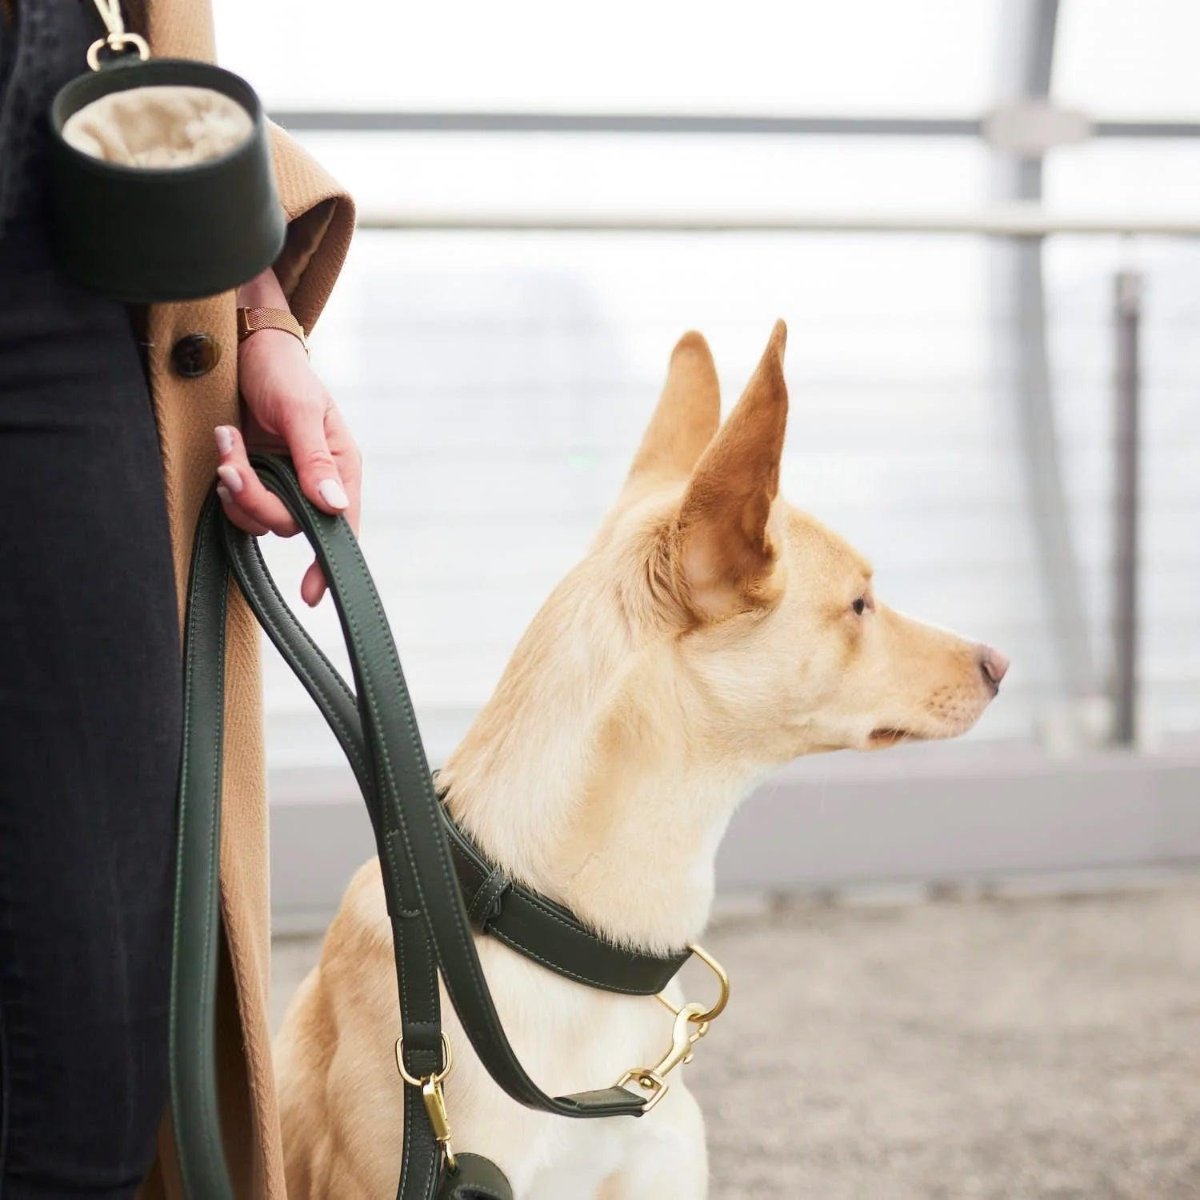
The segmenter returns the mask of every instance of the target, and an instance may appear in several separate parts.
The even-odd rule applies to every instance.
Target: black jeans
[[[155,424],[137,347],[124,306],[70,286],[54,273],[39,225],[12,223],[0,238],[0,1198],[131,1197],[153,1158],[155,1130],[165,1103],[170,919],[176,788],[181,728],[180,656],[168,527]]]

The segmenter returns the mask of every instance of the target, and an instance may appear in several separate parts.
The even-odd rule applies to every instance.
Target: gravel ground
[[[926,901],[783,902],[721,917],[706,941],[735,981],[732,1003],[686,1070],[707,1114],[714,1200],[760,1200],[766,1196],[821,1200],[1079,1200],[1200,1198],[1200,876],[1098,894],[965,896],[950,890]],[[275,1015],[317,952],[313,938],[277,941]]]

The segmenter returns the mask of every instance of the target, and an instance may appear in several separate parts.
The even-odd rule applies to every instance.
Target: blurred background
[[[1186,0],[876,0],[708,5],[616,0],[598,8],[539,0],[441,5],[216,0],[221,62],[252,80],[272,112],[357,196],[361,222],[344,276],[314,338],[314,359],[366,452],[364,544],[389,611],[434,762],[461,737],[542,598],[581,554],[617,488],[655,400],[674,339],[693,326],[707,334],[731,405],[780,315],[788,321],[791,415],[783,490],[873,559],[879,594],[893,606],[1000,646],[1014,661],[1000,698],[963,742],[803,760],[778,774],[740,812],[722,850],[716,940],[735,966],[744,1047],[736,1081],[717,1041],[695,1068],[714,1135],[714,1196],[759,1195],[786,1162],[793,1194],[819,1196],[1200,1196],[1200,661],[1200,338],[1200,71],[1200,8]],[[371,853],[369,828],[334,742],[277,657],[267,654],[274,919],[281,938],[281,1004],[356,865]],[[280,543],[270,550],[280,577],[299,579],[305,556]],[[340,640],[329,604],[305,619],[328,649]]]

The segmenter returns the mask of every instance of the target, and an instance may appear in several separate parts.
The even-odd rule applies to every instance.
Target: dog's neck
[[[699,935],[710,914],[716,848],[734,807],[760,773],[751,763],[714,761],[711,740],[702,734],[702,700],[673,667],[669,644],[632,656],[613,622],[586,600],[572,607],[570,595],[559,599],[570,614],[568,625],[554,619],[554,599],[529,629],[492,698],[442,771],[451,813],[487,855],[522,882],[561,902],[604,935],[622,943],[657,952],[677,949]]]

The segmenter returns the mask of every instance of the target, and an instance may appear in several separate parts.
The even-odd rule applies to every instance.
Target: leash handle
[[[619,1086],[554,1098],[541,1090],[524,1069],[508,1041],[483,973],[450,856],[448,840],[400,662],[378,594],[348,523],[318,510],[304,496],[290,461],[257,454],[251,460],[262,481],[291,511],[319,560],[337,608],[356,684],[352,692],[308,636],[290,642],[281,634],[298,625],[260,560],[258,579],[239,570],[237,576],[251,607],[331,722],[360,784],[374,827],[392,923],[404,1027],[404,1063],[413,1076],[429,1075],[442,1063],[437,989],[416,986],[440,974],[474,1050],[498,1086],[527,1107],[574,1118],[640,1116],[647,1101]],[[222,1149],[213,1058],[217,947],[220,928],[218,871],[226,602],[230,564],[251,561],[237,545],[248,537],[231,529],[214,494],[202,508],[194,546],[185,625],[185,720],[179,796],[179,826],[170,1037],[172,1103],[184,1190],[195,1200],[234,1200]],[[438,1155],[426,1115],[405,1085],[405,1154],[398,1194],[403,1200],[427,1200],[435,1188],[465,1196],[467,1180],[437,1174]]]
[[[444,983],[474,1050],[499,1085],[513,1098],[527,1106],[572,1117],[640,1116],[646,1101],[616,1087],[561,1097],[550,1097],[531,1080],[512,1051],[484,977],[461,893],[456,881],[440,809],[403,672],[383,607],[357,541],[344,518],[319,512],[303,494],[291,463],[276,456],[256,455],[251,459],[263,482],[289,509],[310,543],[323,570],[339,614],[355,682],[355,692],[375,793],[383,859],[396,874],[399,893],[410,880],[430,934]]]

